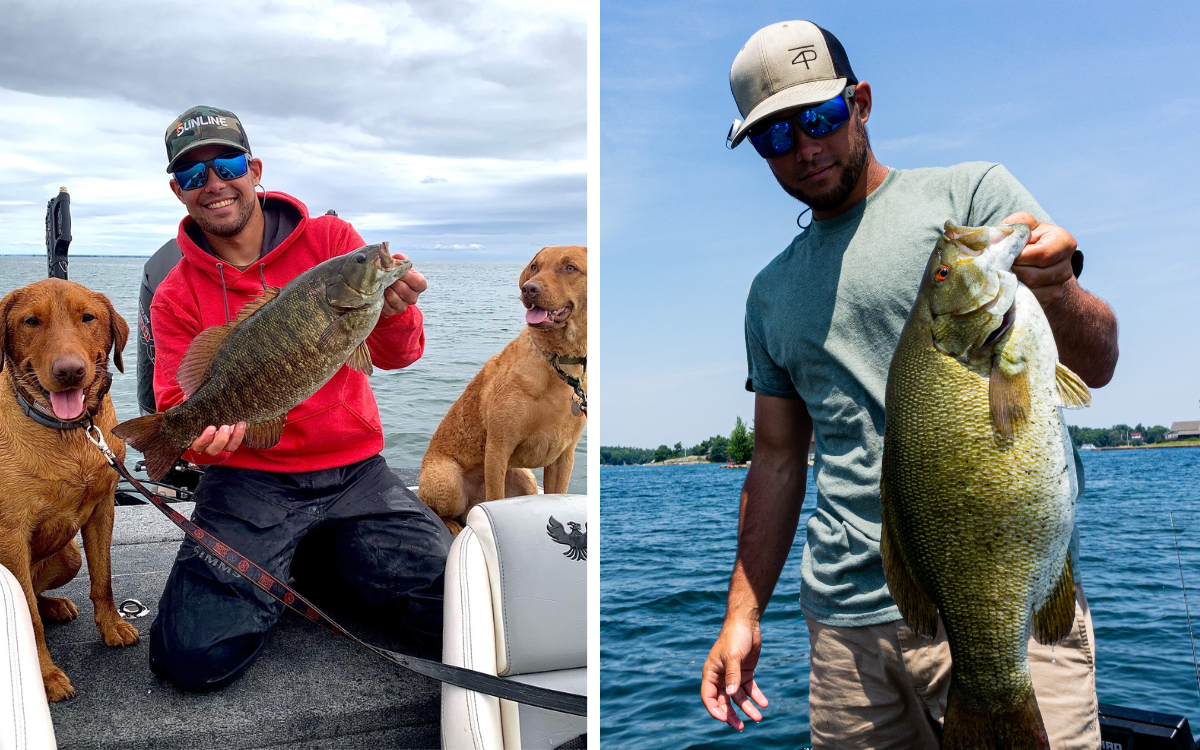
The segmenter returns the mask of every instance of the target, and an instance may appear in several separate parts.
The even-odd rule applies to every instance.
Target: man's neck
[[[889,173],[889,169],[877,161],[872,152],[868,150],[868,161],[853,190],[844,202],[836,208],[828,210],[813,210],[812,215],[814,221],[823,221],[834,218],[846,213],[862,202],[881,185]]]
[[[250,218],[240,232],[233,236],[223,237],[204,232],[205,237],[215,256],[219,259],[241,269],[245,269],[261,256],[263,244],[265,227],[265,220],[260,206],[256,205]]]

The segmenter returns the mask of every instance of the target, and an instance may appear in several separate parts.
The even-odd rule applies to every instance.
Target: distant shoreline
[[[1192,442],[1172,442],[1161,442],[1152,444],[1136,446],[1111,446],[1097,447],[1088,450],[1133,450],[1163,448],[1200,447],[1200,441]]]

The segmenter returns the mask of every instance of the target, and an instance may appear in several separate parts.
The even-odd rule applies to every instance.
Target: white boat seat
[[[587,679],[587,564],[581,553],[563,541],[574,530],[577,548],[587,525],[586,495],[538,495],[483,503],[474,507],[448,555],[445,586],[443,661],[525,683],[586,695]],[[441,728],[443,748],[470,748],[474,750],[551,750],[587,733],[586,718],[526,706],[443,684]],[[552,537],[547,528],[554,529],[561,542]]]
[[[25,594],[15,576],[5,566],[0,566],[0,750],[51,750],[57,746],[40,670],[35,637]]]

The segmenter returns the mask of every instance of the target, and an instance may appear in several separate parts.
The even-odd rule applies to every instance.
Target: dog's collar
[[[67,430],[87,427],[91,425],[94,415],[86,408],[81,416],[73,420],[65,421],[59,419],[39,404],[27,400],[17,382],[12,382],[14,397],[22,410],[30,419],[43,426],[58,430]],[[110,373],[104,372],[106,381],[100,392],[100,400],[104,397],[110,389],[112,380]]]
[[[582,386],[582,377],[586,372],[587,356],[580,357],[566,356],[551,352],[549,356],[549,360],[558,377],[573,390],[572,407],[572,412],[575,416],[586,415],[587,411],[586,395]],[[561,365],[579,365],[583,367],[583,373],[578,377],[570,375],[561,369]]]

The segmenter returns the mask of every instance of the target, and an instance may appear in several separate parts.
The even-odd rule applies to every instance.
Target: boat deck
[[[328,749],[436,748],[439,744],[440,684],[375,658],[351,643],[287,611],[277,625],[263,654],[238,681],[223,689],[203,694],[184,693],[149,671],[147,656],[149,626],[157,612],[157,602],[184,534],[153,506],[118,506],[113,543],[113,587],[117,603],[133,597],[151,609],[147,615],[135,620],[143,641],[129,648],[107,648],[94,626],[86,568],[69,584],[51,594],[70,597],[81,610],[76,621],[47,625],[47,638],[54,661],[67,673],[76,690],[75,698],[50,706],[59,748],[183,748],[187,747]],[[368,641],[399,651],[425,656],[329,602],[319,602],[331,615]],[[175,507],[190,516],[191,504],[181,503]]]

